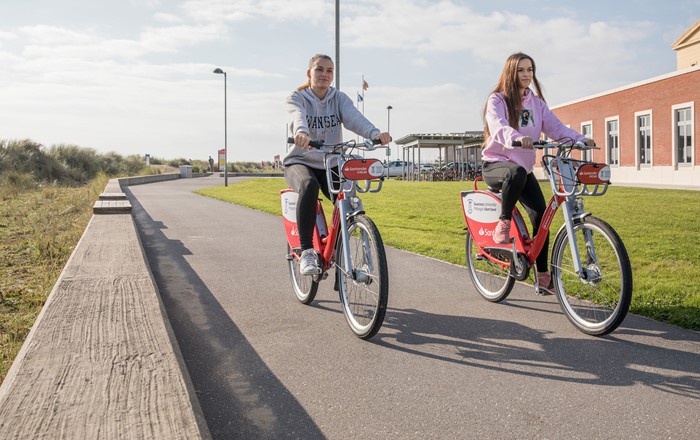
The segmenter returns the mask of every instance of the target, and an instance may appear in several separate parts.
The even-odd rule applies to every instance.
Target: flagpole
[[[365,101],[364,96],[365,88],[364,84],[365,85],[364,75],[362,75],[362,82],[361,86],[362,92],[362,112],[363,116],[365,111],[364,112]]]

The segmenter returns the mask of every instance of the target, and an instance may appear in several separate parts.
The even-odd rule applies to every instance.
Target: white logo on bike
[[[477,233],[481,236],[492,236],[493,234],[493,230],[489,229],[484,229],[482,226]]]
[[[369,167],[368,172],[371,176],[378,177],[382,176],[384,171],[384,168],[381,162],[378,161],[374,163]]]
[[[496,197],[483,193],[471,193],[464,196],[463,207],[468,218],[481,223],[488,223],[497,222],[500,212],[500,202]]]

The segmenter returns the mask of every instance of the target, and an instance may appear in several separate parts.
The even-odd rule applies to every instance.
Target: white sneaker
[[[319,261],[317,253],[314,249],[307,249],[302,252],[300,259],[300,273],[303,275],[316,275],[321,273],[321,269],[319,266]]]

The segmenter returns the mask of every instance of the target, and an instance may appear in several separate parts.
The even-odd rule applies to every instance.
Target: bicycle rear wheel
[[[561,229],[555,239],[552,252],[552,274],[556,294],[564,312],[571,323],[584,333],[598,336],[610,333],[622,323],[628,311],[632,295],[632,273],[628,254],[619,236],[609,224],[602,220],[588,215],[574,224],[574,230],[576,237],[579,257],[586,275],[585,281],[575,272],[568,234],[565,228]]]
[[[512,290],[515,280],[510,274],[510,269],[494,262],[484,256],[474,242],[470,233],[468,232],[466,238],[466,258],[469,274],[474,285],[479,293],[487,300],[493,302],[499,302],[506,298]]]
[[[382,240],[378,230],[370,218],[360,213],[348,221],[348,230],[350,257],[350,266],[347,272],[343,258],[343,241],[338,240],[336,263],[338,267],[338,287],[340,299],[346,319],[353,333],[362,339],[369,339],[377,333],[383,322],[386,311],[388,299],[388,272],[386,256]]]
[[[293,290],[298,300],[302,303],[306,305],[310,304],[314,299],[317,292],[319,280],[319,276],[302,275],[300,272],[300,263],[299,256],[290,247],[287,243],[287,257]]]

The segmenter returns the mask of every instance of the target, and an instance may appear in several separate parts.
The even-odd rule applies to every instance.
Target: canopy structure
[[[464,164],[469,162],[480,163],[481,156],[481,152],[480,148],[483,142],[483,131],[465,131],[467,132],[443,134],[413,134],[407,135],[395,141],[396,145],[401,147],[403,160],[415,163],[420,163],[421,149],[426,148],[439,149],[438,153],[440,165],[444,163],[453,162]],[[411,169],[408,175],[408,180],[421,180],[421,176],[419,172],[414,172]],[[465,171],[460,167],[462,173]]]

